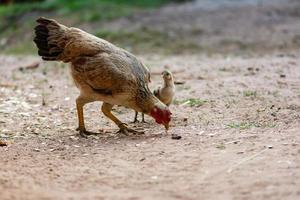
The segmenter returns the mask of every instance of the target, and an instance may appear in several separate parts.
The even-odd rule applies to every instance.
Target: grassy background
[[[107,0],[80,0],[82,1],[74,0],[45,0],[47,1],[37,2],[17,3],[6,6],[0,6],[0,20],[6,20],[15,19],[19,17],[28,13],[37,11],[42,12],[54,12],[59,15],[69,15],[78,14],[79,18],[89,21],[98,20],[103,20],[116,18],[122,16],[129,14],[137,9],[143,9],[156,8],[165,4],[173,0]]]
[[[32,41],[33,37],[33,28],[35,25],[35,19],[40,16],[43,16],[57,19],[61,22],[70,25],[79,27],[82,25],[99,23],[108,21],[123,17],[127,17],[139,12],[158,8],[170,2],[181,2],[185,0],[84,0],[80,1],[76,0],[47,0],[39,2],[15,3],[8,5],[0,5],[0,53],[17,54],[32,54],[36,53],[36,49]],[[108,40],[122,47],[127,48],[134,52],[152,51],[153,48],[162,49],[167,52],[171,50],[173,52],[185,46],[185,43],[176,43],[172,42],[168,35],[164,33],[144,28],[137,32],[131,32],[125,31],[121,32],[108,29],[91,25],[92,28],[91,33]],[[169,41],[170,46],[164,47],[166,41]]]

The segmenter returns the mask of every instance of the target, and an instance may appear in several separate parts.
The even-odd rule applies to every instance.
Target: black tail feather
[[[63,50],[56,45],[54,44],[49,45],[49,41],[48,40],[49,36],[49,32],[48,25],[52,23],[52,24],[56,22],[55,21],[43,18],[40,18],[36,20],[39,24],[34,28],[35,30],[35,36],[34,41],[38,49],[38,55],[43,56],[41,57],[45,60],[57,60],[58,55],[62,53]]]

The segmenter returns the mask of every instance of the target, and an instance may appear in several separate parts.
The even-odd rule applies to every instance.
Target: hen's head
[[[168,131],[169,127],[169,123],[171,120],[171,114],[172,114],[167,106],[161,103],[157,103],[159,104],[155,104],[155,106],[151,109],[150,114],[155,120],[158,124],[163,124]]]

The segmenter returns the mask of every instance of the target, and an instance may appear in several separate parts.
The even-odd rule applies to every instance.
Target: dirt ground
[[[227,54],[211,55],[201,54],[168,56],[152,54],[138,56],[150,67],[152,75],[151,89],[163,83],[159,74],[165,66],[173,72],[176,80],[184,84],[177,85],[176,100],[171,107],[173,115],[171,128],[168,134],[149,117],[145,118],[148,123],[132,124],[134,111],[120,107],[115,108],[116,115],[132,127],[145,130],[145,135],[137,136],[125,136],[116,134],[117,127],[100,112],[100,103],[88,104],[85,108],[85,117],[88,130],[100,133],[86,138],[79,137],[76,132],[77,120],[75,105],[75,99],[78,94],[69,74],[67,64],[43,62],[36,56],[14,56],[0,55],[0,140],[8,145],[0,147],[0,200],[23,199],[27,200],[54,199],[180,199],[185,200],[194,199],[300,199],[300,53],[292,47],[289,51],[276,49],[272,53],[233,55]],[[295,37],[298,32],[292,19],[288,26]],[[183,137],[179,140],[172,140],[170,133],[177,133]]]

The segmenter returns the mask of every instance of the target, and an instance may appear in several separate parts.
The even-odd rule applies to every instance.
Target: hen
[[[158,88],[157,89],[153,91],[153,94],[161,101],[168,106],[172,103],[175,93],[175,87],[172,73],[170,71],[166,70],[162,72],[162,75],[164,82],[163,86]],[[138,121],[137,119],[138,113],[136,110],[135,114],[134,123]],[[142,122],[145,122],[144,118],[144,114],[142,112]]]
[[[35,36],[34,41],[38,49],[38,53],[43,60],[54,61],[61,61],[71,63],[71,74],[76,86],[80,90],[80,94],[76,100],[76,104],[79,124],[78,130],[81,135],[87,134],[84,123],[83,107],[87,103],[95,101],[102,101],[102,111],[106,117],[110,118],[120,129],[119,132],[126,134],[129,132],[137,133],[137,131],[131,129],[124,123],[111,113],[113,105],[121,105],[152,116],[158,124],[163,124],[167,130],[171,119],[171,113],[168,107],[152,94],[148,87],[148,83],[150,79],[148,68],[132,54],[102,39],[85,32],[79,29],[65,26],[51,19],[41,18],[37,19],[38,24],[35,28]]]

